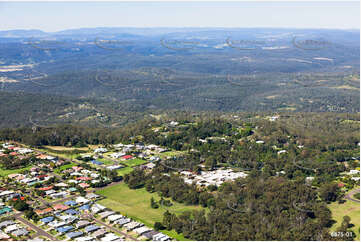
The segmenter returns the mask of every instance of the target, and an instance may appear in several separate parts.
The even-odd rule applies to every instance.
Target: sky
[[[260,2],[256,1],[250,2],[133,2],[6,2],[0,1],[0,30],[23,29],[38,29],[49,32],[53,32],[66,29],[97,27],[250,27],[313,28],[360,29],[360,1],[320,2],[287,2]]]

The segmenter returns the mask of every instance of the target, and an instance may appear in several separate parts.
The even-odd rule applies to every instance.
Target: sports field
[[[135,158],[135,159],[123,161],[121,162],[131,167],[132,167],[136,166],[141,165],[149,162],[147,160],[143,160],[138,158]]]
[[[161,200],[157,193],[151,193],[147,192],[144,188],[135,190],[129,189],[125,183],[120,183],[120,184],[97,191],[97,193],[106,197],[106,199],[99,201],[99,203],[115,211],[118,211],[122,214],[141,222],[152,228],[155,222],[162,222],[163,214],[166,210],[165,208],[161,207],[157,209],[152,209],[150,206],[150,200],[152,196],[157,201]],[[189,211],[193,209],[201,209],[201,206],[186,206],[182,204],[171,201],[174,205],[169,208],[169,211],[173,213],[179,214],[184,211]],[[179,240],[186,240],[183,236],[178,234],[173,231],[164,230],[163,232],[168,235]]]

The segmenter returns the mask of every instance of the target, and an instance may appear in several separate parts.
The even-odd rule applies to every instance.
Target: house
[[[107,208],[99,204],[95,203],[91,208],[91,212],[94,213],[98,213],[105,210]]]
[[[73,172],[69,175],[72,176],[83,176],[83,174],[79,172]]]
[[[127,160],[135,158],[134,157],[130,155],[125,155],[120,158],[123,160]]]
[[[313,176],[309,177],[306,177],[305,179],[306,183],[311,184],[312,182],[315,178],[316,177],[311,177]]]
[[[77,208],[80,210],[90,210],[90,205],[89,204],[85,204],[79,207]]]
[[[278,155],[288,152],[285,150],[281,150],[277,152]]]
[[[16,223],[12,220],[6,220],[2,222],[0,222],[0,229],[7,227]]]
[[[85,227],[91,224],[89,221],[85,220],[81,220],[77,222],[75,226],[76,226],[77,229]]]
[[[9,233],[14,231],[20,229],[20,228],[18,224],[13,224],[8,226],[4,229],[5,234],[6,233]]]
[[[122,218],[124,218],[124,216],[123,215],[115,214],[110,216],[106,219],[111,223],[113,223],[113,222]]]
[[[152,156],[148,159],[152,162],[155,162],[160,160],[160,157],[156,156]]]
[[[97,160],[92,160],[91,163],[95,165],[102,165],[103,163]]]
[[[121,165],[110,165],[112,166],[107,166],[106,169],[111,170],[115,170],[125,167]]]
[[[50,186],[46,187],[38,188],[38,190],[45,191],[47,191],[53,189],[54,186]],[[55,191],[54,190],[54,192],[55,192]]]
[[[16,230],[11,233],[13,236],[19,237],[27,235],[29,233],[26,229],[22,228],[17,230]]]
[[[54,221],[53,221],[49,223],[48,222],[48,226],[52,227],[53,228],[58,228],[66,225],[66,223],[62,221],[61,222],[56,220]]]
[[[123,152],[115,152],[117,153],[113,153],[109,155],[111,157],[115,159],[117,159],[125,155],[127,155]]]
[[[99,229],[100,229],[100,227],[96,225],[90,225],[84,228],[85,232],[90,233],[95,231]]]
[[[11,238],[9,237],[11,236],[9,236],[5,233],[1,231],[0,232],[0,241],[5,241]]]
[[[151,231],[153,230],[145,226],[142,227],[140,227],[133,230],[134,232],[140,235],[144,235],[143,234]]]
[[[96,231],[91,235],[94,237],[98,239],[104,236],[107,232],[105,229],[100,229]]]
[[[80,219],[76,216],[72,216],[74,215],[66,214],[68,215],[59,216],[59,219],[63,221],[68,224],[72,223],[77,220]]]
[[[157,241],[166,241],[171,239],[166,235],[163,234],[163,233],[159,233],[155,235],[152,237],[152,240]]]
[[[4,207],[0,209],[0,215],[1,215],[12,212],[12,209],[9,207]]]
[[[257,144],[264,144],[265,142],[261,140],[256,141]]]
[[[150,240],[152,240],[153,236],[159,233],[159,232],[151,230],[152,231],[147,232],[142,235],[143,236]]]
[[[52,216],[48,216],[50,217],[46,217],[39,220],[44,224],[46,224],[53,221],[54,219],[54,217]]]
[[[12,191],[4,191],[0,193],[0,197],[9,197],[7,196],[12,195],[16,192]]]
[[[72,226],[62,226],[64,227],[60,227],[56,229],[58,233],[59,233],[63,234],[68,232],[74,229],[74,227]]]
[[[82,170],[83,168],[79,166],[73,166],[72,169],[76,172],[78,172]]]
[[[65,236],[69,239],[73,239],[83,235],[83,232],[79,231],[74,231],[76,232],[70,232],[65,234]]]
[[[48,197],[50,195],[56,193],[56,191],[52,189],[48,190],[46,190],[45,193]]]
[[[139,227],[144,226],[144,224],[134,221],[129,223],[128,223],[123,226],[128,230],[126,231],[130,231],[134,229]]]
[[[89,177],[88,177],[77,177],[76,180],[85,181],[89,181],[93,179]]]
[[[76,198],[76,203],[81,204],[86,204],[90,202],[91,201],[81,196],[80,196]]]
[[[40,216],[47,214],[53,211],[53,208],[49,207],[48,208],[41,210],[37,209],[36,211],[35,209],[35,213]]]
[[[113,233],[108,233],[104,236],[106,237],[101,238],[101,241],[113,241],[118,240],[121,238]]]
[[[98,148],[93,151],[96,153],[105,153],[109,151],[105,148]]]
[[[68,189],[68,192],[76,192],[77,190],[77,188],[73,187],[72,187]]]
[[[84,237],[79,237],[74,240],[76,241],[94,241],[94,237],[90,236],[82,236]]]
[[[99,215],[101,219],[106,218],[111,215],[115,214],[115,212],[113,211],[107,211],[99,213]]]
[[[114,223],[120,225],[118,226],[122,226],[131,222],[132,220],[129,218],[121,218],[123,219],[116,220]]]
[[[98,178],[100,175],[96,173],[92,173],[91,172],[90,177],[94,178]]]
[[[88,193],[85,197],[88,199],[95,199],[100,197],[101,196],[94,193]]]
[[[147,163],[149,164],[142,165],[141,168],[144,169],[152,170],[156,165],[153,163]]]
[[[67,183],[75,183],[76,184],[80,182],[72,179],[71,179],[67,181],[69,182]]]
[[[77,202],[72,200],[69,200],[63,203],[66,205],[69,206],[76,206],[77,204]]]
[[[67,192],[63,191],[62,192],[54,193],[49,196],[53,199],[62,198],[64,198],[67,194]]]
[[[125,145],[121,143],[113,145],[114,148],[121,148]]]
[[[79,213],[79,212],[73,209],[67,209],[69,210],[65,210],[64,212],[69,215],[75,215]]]
[[[79,186],[84,189],[90,187],[90,185],[86,183],[80,183]]]
[[[69,185],[65,183],[62,182],[60,183],[55,184],[56,187],[68,187]]]
[[[61,211],[69,209],[71,207],[61,204],[56,204],[54,205],[53,206],[54,210],[63,210]]]
[[[350,170],[348,174],[350,175],[354,175],[360,173],[360,171],[358,170]]]

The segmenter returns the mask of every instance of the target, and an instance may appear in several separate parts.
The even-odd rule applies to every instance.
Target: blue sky
[[[55,31],[85,27],[279,27],[312,28],[359,29],[360,11],[359,1],[347,2],[326,2],[321,2],[0,2],[0,30],[19,29],[40,29],[44,31]]]

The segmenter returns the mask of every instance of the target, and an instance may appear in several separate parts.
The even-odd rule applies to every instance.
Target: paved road
[[[39,236],[44,236],[48,238],[53,241],[58,240],[55,237],[46,232],[42,229],[35,225],[22,218],[21,215],[24,213],[19,213],[14,216],[14,217],[21,222],[25,224],[29,227],[36,231],[36,235]]]
[[[345,199],[359,203],[360,203],[360,200],[355,199],[354,200],[353,195],[358,192],[359,194],[360,192],[360,188],[357,188],[351,191],[347,194],[345,195]]]

